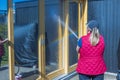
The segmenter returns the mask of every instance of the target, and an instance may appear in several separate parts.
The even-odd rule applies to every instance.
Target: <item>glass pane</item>
[[[0,0],[0,78],[2,80],[8,80],[9,79],[8,75],[10,75],[5,73],[7,72],[8,74],[8,43],[7,42],[3,43],[1,43],[1,41],[4,41],[8,36],[7,37],[8,32],[7,34],[8,30],[7,27],[8,29],[7,24],[7,0]],[[6,74],[6,77],[3,76]]]
[[[46,1],[45,8],[45,12],[46,10],[45,15],[45,31],[46,37],[45,35],[46,41],[45,39],[46,43],[46,58],[45,56],[46,60],[46,73],[49,73],[53,71],[58,69],[58,45],[60,40],[58,40],[58,16],[60,16],[60,4],[59,0],[54,1],[56,2],[49,0],[51,1]]]
[[[78,16],[77,12],[78,14],[77,9],[78,11],[77,7],[77,3],[72,2],[72,3],[69,4],[69,64],[70,66],[76,63],[78,58],[77,55],[76,48],[78,36],[77,37],[78,29],[78,22],[77,18],[78,20]]]
[[[37,42],[38,38],[38,30],[37,32],[38,24],[38,1],[29,0],[25,0],[17,1],[19,0],[14,0],[14,4],[13,2],[14,8],[14,43],[15,59],[15,71],[16,77],[21,76],[22,76],[22,79],[26,80],[30,80],[29,78],[34,75],[34,76],[32,80],[38,79],[36,78],[39,76],[37,74],[38,58],[38,46]],[[35,74],[37,75],[37,76],[36,77]]]

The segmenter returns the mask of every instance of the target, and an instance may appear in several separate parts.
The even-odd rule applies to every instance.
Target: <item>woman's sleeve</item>
[[[82,45],[82,39],[81,37],[78,41],[78,44],[77,44],[81,49]]]

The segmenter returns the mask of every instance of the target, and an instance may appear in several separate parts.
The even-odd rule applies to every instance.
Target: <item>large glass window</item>
[[[38,67],[38,2],[37,0],[35,1],[29,0],[25,0],[17,1],[19,0],[15,0],[13,1],[14,9],[14,45],[15,61],[15,71],[16,77],[19,73],[24,79],[29,80],[29,78],[26,78],[31,76],[35,74],[36,74]],[[37,76],[33,78],[33,80],[37,79]]]
[[[59,39],[59,33],[60,35],[59,30],[59,28],[61,28],[59,25],[59,20],[61,15],[59,14],[61,13],[60,10],[61,10],[60,6],[60,2],[59,0],[54,2],[48,1],[46,1],[45,8],[45,34],[46,54],[45,58],[46,62],[45,60],[46,66],[46,73],[49,73],[53,71],[58,69],[59,65],[59,54],[63,54],[61,53],[59,53],[59,49],[61,50],[59,47],[59,45],[61,41],[61,39]]]
[[[78,37],[77,35],[78,31],[78,13],[77,9],[78,11],[77,7],[78,9],[77,4],[78,3],[72,2],[69,4],[69,64],[70,66],[76,63],[77,63],[77,59],[79,59],[77,57],[78,53],[76,52],[76,48]]]

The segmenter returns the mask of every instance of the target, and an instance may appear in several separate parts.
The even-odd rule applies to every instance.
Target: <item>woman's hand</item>
[[[6,38],[5,41],[8,41],[8,38]]]
[[[4,41],[5,42],[3,43],[8,42],[8,38],[7,37]]]
[[[79,51],[80,47],[78,45],[76,48],[77,53],[79,53]]]

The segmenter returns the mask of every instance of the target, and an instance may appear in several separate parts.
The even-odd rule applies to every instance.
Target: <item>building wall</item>
[[[107,71],[112,72],[117,72],[118,68],[118,62],[120,65],[120,61],[117,60],[120,58],[120,56],[118,59],[118,56],[120,53],[118,49],[120,49],[119,47],[120,45],[119,43],[120,39],[120,32],[119,34],[120,26],[120,21],[119,23],[120,17],[120,0],[89,0],[88,7],[88,21],[92,19],[94,19],[98,21],[99,23],[100,29],[100,33],[104,36],[105,42],[105,53],[104,55],[105,61],[107,65]]]
[[[55,45],[51,45],[51,42],[54,42],[56,38],[57,40],[58,34],[58,26],[57,17],[60,16],[61,16],[61,23],[63,19],[63,16],[62,15],[64,14],[61,6],[63,5],[62,2],[63,1],[58,0],[54,1],[50,1],[46,0],[45,3],[45,28],[46,34],[45,32],[46,36],[46,56],[47,54],[46,58],[46,62],[47,60],[46,64],[49,64],[49,62],[56,62],[57,64],[58,53],[57,55],[58,50],[55,48],[57,48],[58,44],[58,41],[56,41]],[[38,1],[29,1],[31,2],[27,1],[29,2],[19,2],[15,4],[16,10],[16,20],[15,24],[20,25],[28,24],[34,22],[38,22]],[[70,42],[69,51],[69,64],[70,66],[76,63],[77,61],[77,55],[76,48],[75,50],[77,44],[77,40],[76,37],[74,37],[73,33],[69,32],[69,44]],[[78,25],[77,18],[77,3],[74,2],[73,4],[71,1],[70,5],[69,14],[70,12],[69,26],[73,31],[74,32],[77,34],[77,23]],[[65,25],[64,22],[62,25],[64,30],[64,25]],[[57,46],[55,47],[53,46]],[[54,58],[53,56],[54,54]]]
[[[37,1],[31,1],[33,2],[28,1],[30,2],[19,2],[15,3],[15,24],[18,25],[22,25],[29,24],[33,22],[38,22],[38,8]]]
[[[6,10],[0,10],[0,24],[7,24],[7,14]]]
[[[18,2],[15,3],[15,24],[20,25],[28,24],[34,22],[38,22],[38,0],[34,0],[32,1]],[[49,0],[51,1],[48,0],[45,0],[45,3],[46,7],[45,7],[47,10],[47,6],[51,5],[55,5],[60,3],[62,1],[57,0],[53,1]],[[45,13],[48,14],[50,13]]]

